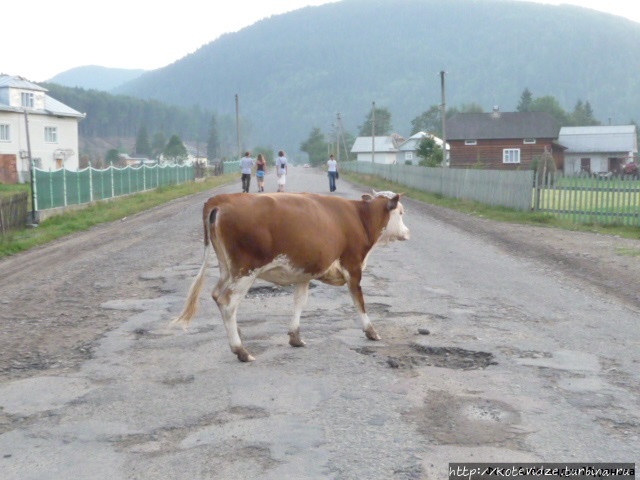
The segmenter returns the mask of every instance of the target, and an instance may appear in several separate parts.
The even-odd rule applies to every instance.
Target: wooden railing
[[[0,196],[0,234],[4,234],[12,229],[23,228],[27,224],[28,206],[28,192],[22,192],[14,195],[4,197]]]

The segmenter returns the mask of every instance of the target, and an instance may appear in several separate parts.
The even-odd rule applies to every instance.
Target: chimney
[[[491,115],[492,118],[500,118],[501,114],[500,113],[499,107],[498,105],[494,105],[493,108]]]

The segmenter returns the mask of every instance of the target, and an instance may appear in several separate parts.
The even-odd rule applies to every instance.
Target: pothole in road
[[[246,294],[245,298],[270,298],[288,295],[293,295],[294,290],[293,287],[282,287],[274,285],[259,285],[251,287],[247,294]],[[310,290],[317,287],[314,283],[310,283],[309,288]]]
[[[355,349],[359,353],[381,359],[391,368],[408,369],[415,367],[430,366],[453,369],[470,370],[483,369],[491,365],[497,365],[493,353],[467,350],[455,347],[435,347],[413,344],[411,345],[393,345],[386,347],[366,347]]]
[[[410,411],[406,414],[407,420],[418,426],[419,431],[435,444],[444,445],[454,444],[463,445],[510,444],[517,442],[518,437],[526,432],[519,425],[521,421],[520,415],[512,406],[499,400],[453,395],[447,392],[439,391],[431,391],[426,397],[423,405]]]

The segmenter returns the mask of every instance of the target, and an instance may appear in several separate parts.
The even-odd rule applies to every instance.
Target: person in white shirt
[[[335,159],[333,154],[331,154],[329,159],[327,162],[328,170],[329,184],[330,192],[334,192],[336,189],[337,167],[337,162]]]
[[[250,152],[247,151],[243,157],[240,162],[240,166],[242,174],[242,191],[248,193],[250,184],[252,169],[254,165],[253,159],[250,156]]]
[[[278,157],[276,160],[276,170],[278,178],[278,192],[284,192],[286,181],[286,177],[288,172],[287,159],[284,152],[282,150],[278,152]]]

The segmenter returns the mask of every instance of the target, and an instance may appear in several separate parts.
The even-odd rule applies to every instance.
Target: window
[[[48,143],[58,143],[57,131],[57,127],[45,127],[45,142]]]
[[[30,92],[21,92],[21,106],[31,108],[35,107],[34,106],[34,94]]]
[[[405,160],[413,160],[413,152],[405,152]]]
[[[504,149],[503,152],[503,163],[508,164],[516,164],[520,163],[520,149]]]
[[[8,124],[0,124],[0,141],[4,141],[7,142],[11,141],[10,129],[10,125]]]
[[[477,145],[477,140],[473,139],[474,140],[465,140],[465,145],[470,145],[468,146]]]
[[[523,138],[523,143],[526,144],[536,144],[536,139],[532,138],[525,138],[524,140]]]

